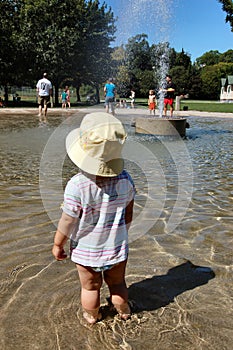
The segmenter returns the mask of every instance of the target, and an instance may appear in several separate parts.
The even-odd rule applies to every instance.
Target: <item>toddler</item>
[[[156,104],[156,100],[155,91],[153,90],[149,90],[148,104],[150,112],[151,115],[153,113],[155,115]]]
[[[54,239],[52,253],[57,260],[64,260],[67,256],[63,248],[69,236],[71,260],[76,264],[81,285],[81,302],[83,310],[83,316],[89,324],[95,324],[101,317],[99,312],[100,302],[100,289],[104,280],[107,284],[109,289],[111,302],[123,320],[127,320],[130,316],[131,312],[128,302],[128,292],[125,280],[125,272],[128,254],[128,229],[132,220],[135,191],[134,184],[129,174],[124,168],[124,162],[121,156],[121,152],[126,138],[126,134],[123,126],[119,120],[110,114],[102,112],[98,112],[85,115],[79,128],[70,132],[66,140],[66,147],[69,158],[79,167],[80,172],[71,178],[65,189],[63,210]]]

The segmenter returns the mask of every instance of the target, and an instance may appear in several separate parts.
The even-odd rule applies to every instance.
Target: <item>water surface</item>
[[[149,150],[153,156],[144,169],[142,159],[138,164],[129,158],[125,165],[132,175],[137,188],[135,207],[135,220],[140,214],[141,232],[131,232],[130,254],[126,277],[130,296],[134,306],[134,314],[130,321],[123,322],[109,312],[105,299],[108,295],[107,286],[102,287],[102,300],[104,320],[90,330],[83,323],[80,310],[80,287],[74,264],[69,261],[55,262],[51,254],[51,250],[56,221],[60,214],[60,197],[56,195],[51,185],[51,178],[56,189],[57,171],[60,167],[59,156],[64,150],[64,137],[84,114],[80,113],[75,121],[58,114],[49,117],[49,126],[39,128],[35,115],[0,115],[0,142],[1,182],[0,277],[1,313],[0,348],[5,350],[16,349],[38,349],[42,350],[67,349],[152,349],[190,349],[231,349],[233,340],[233,293],[232,284],[233,256],[232,252],[233,182],[232,142],[233,123],[232,119],[190,117],[186,140],[162,140],[155,137],[135,135],[127,120],[126,125],[129,135],[129,141],[138,142]],[[62,186],[76,170],[66,157],[62,166]],[[50,210],[45,210],[41,195],[44,188],[50,191],[45,197]],[[56,149],[49,154],[44,151],[51,137]],[[172,226],[178,216],[177,226],[172,231]],[[142,231],[150,223],[148,232]],[[187,156],[187,168],[184,160]],[[56,134],[57,127],[61,133]],[[173,216],[174,205],[176,209]]]

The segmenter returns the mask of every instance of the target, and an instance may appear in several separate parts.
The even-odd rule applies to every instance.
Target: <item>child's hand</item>
[[[63,260],[67,258],[67,255],[62,247],[59,246],[54,244],[53,248],[52,249],[52,254],[54,255],[55,259],[59,261]]]

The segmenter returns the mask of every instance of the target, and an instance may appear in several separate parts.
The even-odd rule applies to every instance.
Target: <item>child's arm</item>
[[[64,246],[74,227],[77,223],[78,222],[78,218],[76,218],[72,217],[64,212],[63,212],[58,224],[58,226],[54,239],[54,244],[52,249],[52,253],[54,256],[56,260],[62,260],[66,259],[67,256],[64,250]]]
[[[132,200],[127,206],[125,212],[125,221],[127,229],[128,231],[130,226],[130,225],[132,221],[133,216],[133,212],[134,200]]]

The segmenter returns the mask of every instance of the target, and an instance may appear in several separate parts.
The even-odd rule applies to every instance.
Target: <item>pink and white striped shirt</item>
[[[101,267],[118,263],[127,259],[128,253],[128,234],[125,222],[125,208],[135,196],[135,187],[132,179],[127,171],[123,170],[121,174],[115,177],[97,177],[83,173],[82,172],[74,176],[67,184],[64,195],[64,202],[63,211],[70,216],[80,218],[78,226],[71,235],[71,260],[84,266]]]

